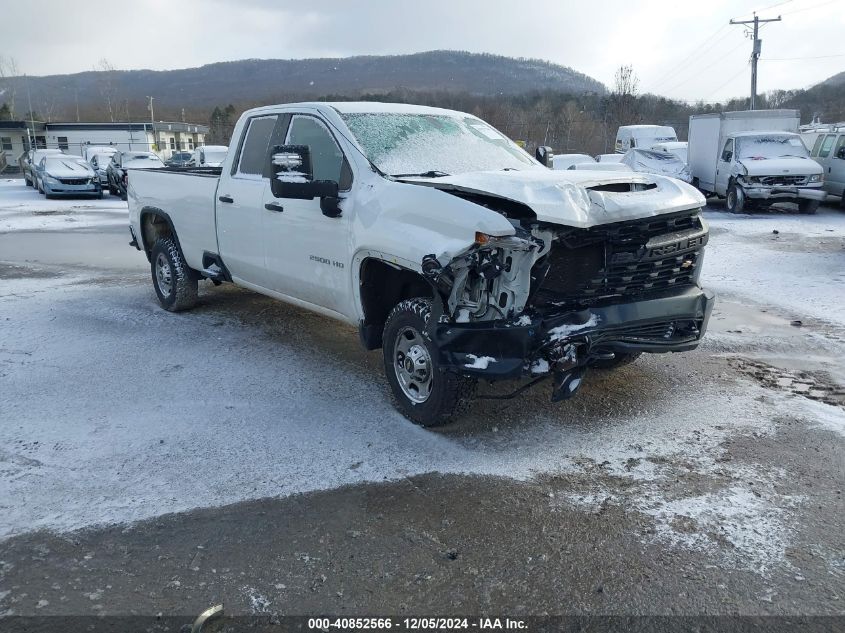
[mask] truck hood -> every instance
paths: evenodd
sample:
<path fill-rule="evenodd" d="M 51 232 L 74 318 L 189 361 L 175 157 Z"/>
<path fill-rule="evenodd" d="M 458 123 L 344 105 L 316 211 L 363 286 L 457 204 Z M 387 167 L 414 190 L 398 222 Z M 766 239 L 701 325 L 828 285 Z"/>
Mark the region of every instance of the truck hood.
<path fill-rule="evenodd" d="M 638 174 L 630 172 L 617 172 L 537 169 L 525 171 L 496 171 L 474 172 L 430 179 L 402 179 L 407 183 L 432 187 L 442 190 L 496 197 L 523 204 L 531 209 L 540 221 L 580 228 L 660 215 L 705 206 L 703 195 L 691 186 L 673 179 L 651 174 Z M 635 182 L 643 186 L 644 190 L 618 192 L 612 188 Z"/>
<path fill-rule="evenodd" d="M 763 176 L 782 175 L 786 174 L 793 175 L 810 175 L 822 173 L 822 167 L 815 161 L 809 158 L 793 157 L 783 157 L 785 158 L 761 159 L 754 159 L 744 158 L 738 161 L 747 171 L 747 176 Z"/>

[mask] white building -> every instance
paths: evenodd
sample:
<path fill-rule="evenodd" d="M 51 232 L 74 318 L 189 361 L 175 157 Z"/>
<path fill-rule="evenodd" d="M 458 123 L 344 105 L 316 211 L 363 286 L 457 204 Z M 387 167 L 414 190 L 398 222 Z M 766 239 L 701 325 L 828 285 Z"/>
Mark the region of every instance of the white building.
<path fill-rule="evenodd" d="M 209 130 L 208 126 L 181 122 L 94 123 L 68 122 L 49 123 L 22 121 L 0 121 L 0 171 L 5 161 L 9 165 L 16 165 L 19 157 L 33 145 L 40 148 L 60 148 L 70 154 L 81 155 L 84 148 L 89 145 L 106 145 L 122 150 L 153 151 L 166 161 L 177 150 L 191 151 L 196 147 L 205 144 L 205 138 Z"/>

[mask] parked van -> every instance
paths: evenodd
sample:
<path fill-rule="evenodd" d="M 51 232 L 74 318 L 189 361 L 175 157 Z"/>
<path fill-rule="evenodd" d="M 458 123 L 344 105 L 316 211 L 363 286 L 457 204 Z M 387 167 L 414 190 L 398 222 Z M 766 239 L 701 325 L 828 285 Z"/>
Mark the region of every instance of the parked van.
<path fill-rule="evenodd" d="M 630 125 L 618 127 L 615 146 L 615 153 L 622 154 L 633 148 L 643 148 L 647 149 L 656 143 L 669 142 L 674 142 L 678 141 L 675 129 L 669 126 L 649 125 Z"/>
<path fill-rule="evenodd" d="M 827 126 L 827 130 L 816 128 L 809 132 L 802 132 L 802 138 L 807 142 L 808 135 L 812 135 L 812 143 L 806 144 L 810 150 L 810 156 L 822 166 L 824 177 L 823 188 L 827 193 L 841 197 L 841 205 L 845 208 L 845 122 Z"/>

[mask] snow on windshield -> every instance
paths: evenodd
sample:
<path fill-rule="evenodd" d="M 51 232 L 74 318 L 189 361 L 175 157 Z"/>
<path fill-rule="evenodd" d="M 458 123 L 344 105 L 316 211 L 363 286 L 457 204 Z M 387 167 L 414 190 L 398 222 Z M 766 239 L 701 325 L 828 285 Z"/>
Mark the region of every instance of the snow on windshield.
<path fill-rule="evenodd" d="M 514 143 L 478 118 L 468 116 L 388 113 L 347 113 L 342 116 L 366 155 L 382 172 L 393 175 L 438 172 L 451 175 L 468 172 L 490 170 L 543 168 Z"/>
<path fill-rule="evenodd" d="M 800 138 L 794 135 L 763 135 L 743 138 L 738 138 L 738 155 L 740 159 L 769 159 L 789 156 L 800 157 L 808 157 L 809 153 Z"/>
<path fill-rule="evenodd" d="M 80 167 L 85 170 L 89 170 L 89 166 L 82 158 L 70 158 L 48 157 L 45 161 L 45 169 L 67 168 L 73 170 L 79 170 Z"/>

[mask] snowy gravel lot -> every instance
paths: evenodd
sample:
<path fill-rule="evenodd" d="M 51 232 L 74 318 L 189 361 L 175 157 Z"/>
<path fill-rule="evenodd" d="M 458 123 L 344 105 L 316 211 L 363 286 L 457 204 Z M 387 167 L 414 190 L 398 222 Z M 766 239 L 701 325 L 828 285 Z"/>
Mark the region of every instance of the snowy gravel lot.
<path fill-rule="evenodd" d="M 643 547 L 655 546 L 700 557 L 703 565 L 736 570 L 762 578 L 808 576 L 792 553 L 814 551 L 813 580 L 829 613 L 843 610 L 843 501 L 845 429 L 845 212 L 826 206 L 814 217 L 785 212 L 736 217 L 723 213 L 717 201 L 706 214 L 712 228 L 703 281 L 720 296 L 705 343 L 696 353 L 668 356 L 652 355 L 613 373 L 592 372 L 578 398 L 565 404 L 552 405 L 543 386 L 509 402 L 481 401 L 469 417 L 443 430 L 427 431 L 408 422 L 392 408 L 378 353 L 363 352 L 353 329 L 240 289 L 201 284 L 201 304 L 191 312 L 173 315 L 157 307 L 144 256 L 127 247 L 126 204 L 110 196 L 101 201 L 47 201 L 19 181 L 0 181 L 0 540 L 43 529 L 58 532 L 138 521 L 169 513 L 376 482 L 409 480 L 425 474 L 472 475 L 551 485 L 543 508 L 589 514 L 609 508 L 637 515 L 648 527 L 636 537 Z M 0 613 L 25 613 L 33 604 L 0 590 Z M 815 446 L 828 450 L 821 480 L 806 464 L 824 455 Z M 762 612 L 772 603 L 760 597 Z"/>

